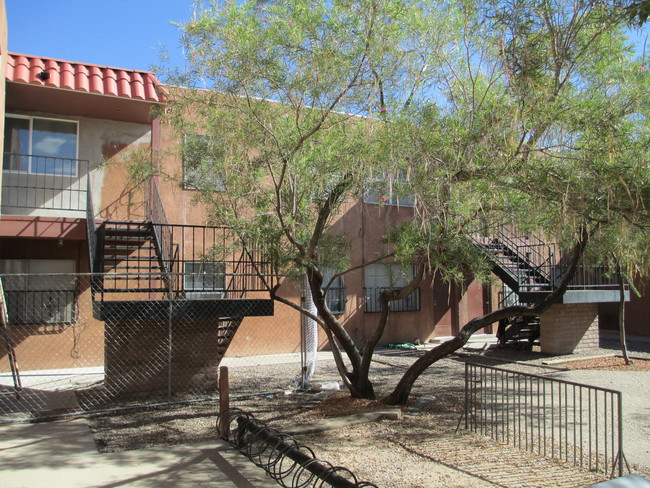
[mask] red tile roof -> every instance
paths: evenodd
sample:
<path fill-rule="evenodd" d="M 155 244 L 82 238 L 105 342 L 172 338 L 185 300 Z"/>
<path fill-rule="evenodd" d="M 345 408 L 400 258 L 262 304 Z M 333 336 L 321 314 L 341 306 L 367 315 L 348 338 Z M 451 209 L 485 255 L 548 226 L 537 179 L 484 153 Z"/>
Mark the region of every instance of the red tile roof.
<path fill-rule="evenodd" d="M 160 102 L 164 100 L 164 91 L 153 73 L 144 71 L 127 70 L 102 66 L 20 54 L 8 53 L 7 77 L 8 81 L 37 85 L 103 95 L 153 102 Z"/>

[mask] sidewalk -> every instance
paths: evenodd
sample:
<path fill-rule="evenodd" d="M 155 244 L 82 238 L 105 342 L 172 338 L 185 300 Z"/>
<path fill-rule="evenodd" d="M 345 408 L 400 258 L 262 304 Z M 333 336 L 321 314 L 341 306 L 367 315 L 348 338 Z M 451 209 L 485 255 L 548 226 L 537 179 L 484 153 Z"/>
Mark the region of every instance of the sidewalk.
<path fill-rule="evenodd" d="M 94 487 L 103 488 L 127 486 L 154 488 L 188 486 L 230 488 L 275 488 L 279 486 L 259 468 L 222 441 L 183 445 L 165 446 L 149 449 L 100 454 L 97 450 L 93 438 L 84 419 L 76 419 L 32 424 L 12 424 L 3 426 L 0 430 L 0 485 L 4 488 L 24 488 L 56 487 L 77 488 Z"/>

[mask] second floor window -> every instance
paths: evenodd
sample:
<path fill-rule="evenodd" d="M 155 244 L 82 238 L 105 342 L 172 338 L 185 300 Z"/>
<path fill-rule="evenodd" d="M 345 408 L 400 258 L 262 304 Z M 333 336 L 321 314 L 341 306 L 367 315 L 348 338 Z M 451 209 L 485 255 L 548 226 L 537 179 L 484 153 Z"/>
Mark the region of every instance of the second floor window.
<path fill-rule="evenodd" d="M 225 189 L 223 182 L 223 174 L 220 165 L 223 155 L 223 149 L 219 143 L 213 138 L 205 135 L 195 134 L 184 134 L 183 139 L 182 153 L 183 161 L 183 189 L 196 190 L 211 189 L 215 191 L 221 191 Z"/>
<path fill-rule="evenodd" d="M 6 117 L 4 133 L 4 150 L 3 169 L 11 171 L 59 176 L 77 176 L 78 138 L 78 123 L 75 121 L 45 118 L 12 115 Z"/>
<path fill-rule="evenodd" d="M 405 177 L 401 174 L 396 175 L 388 175 L 382 178 L 378 178 L 371 182 L 364 194 L 364 203 L 386 205 L 412 207 L 415 205 L 415 198 L 406 190 L 407 186 Z"/>

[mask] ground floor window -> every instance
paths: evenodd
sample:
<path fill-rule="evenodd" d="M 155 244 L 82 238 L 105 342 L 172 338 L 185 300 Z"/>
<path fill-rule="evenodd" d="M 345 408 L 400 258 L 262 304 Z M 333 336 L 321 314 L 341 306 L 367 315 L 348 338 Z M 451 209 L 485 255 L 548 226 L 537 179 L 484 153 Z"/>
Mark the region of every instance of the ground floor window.
<path fill-rule="evenodd" d="M 75 270 L 75 260 L 70 260 L 9 259 L 11 260 L 0 260 L 0 272 L 3 276 L 3 285 L 10 324 L 51 324 L 74 323 L 76 313 L 76 278 L 73 274 Z"/>
<path fill-rule="evenodd" d="M 327 306 L 332 313 L 337 314 L 341 314 L 345 313 L 346 296 L 343 276 L 336 276 L 327 290 L 325 297 Z M 323 286 L 326 286 L 330 281 L 334 273 L 327 271 L 323 272 Z"/>
<path fill-rule="evenodd" d="M 186 299 L 213 299 L 224 298 L 225 294 L 225 263 L 219 262 L 190 261 L 183 264 L 183 282 Z"/>
<path fill-rule="evenodd" d="M 380 294 L 384 291 L 401 288 L 408 284 L 414 277 L 415 267 L 408 267 L 404 268 L 398 264 L 373 264 L 364 268 L 364 278 L 365 312 L 381 312 Z M 419 289 L 417 289 L 404 299 L 393 301 L 391 304 L 391 311 L 419 311 L 420 307 L 420 300 Z"/>

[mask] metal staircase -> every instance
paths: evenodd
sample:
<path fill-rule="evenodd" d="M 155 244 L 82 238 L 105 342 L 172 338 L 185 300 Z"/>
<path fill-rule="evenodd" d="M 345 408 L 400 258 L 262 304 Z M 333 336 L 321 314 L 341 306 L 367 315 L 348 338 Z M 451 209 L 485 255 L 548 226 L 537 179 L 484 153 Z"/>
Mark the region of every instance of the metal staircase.
<path fill-rule="evenodd" d="M 568 268 L 567 261 L 555 244 L 546 242 L 532 234 L 520 232 L 513 226 L 502 226 L 490 231 L 489 237 L 474 237 L 474 244 L 489 260 L 492 265 L 492 272 L 502 280 L 504 285 L 499 307 L 510 305 L 538 303 L 557 288 Z M 562 298 L 562 303 L 591 303 L 614 302 L 619 301 L 618 284 L 608 275 L 606 266 L 590 266 L 580 263 Z M 539 318 L 518 317 L 500 324 L 497 335 L 501 344 L 526 339 L 531 342 L 539 338 Z M 625 292 L 629 300 L 629 292 Z"/>
<path fill-rule="evenodd" d="M 514 305 L 536 303 L 553 290 L 557 282 L 554 270 L 556 254 L 553 246 L 532 235 L 519 233 L 516 229 L 503 227 L 496 229 L 489 238 L 475 238 L 475 244 L 490 261 L 492 265 L 492 272 L 503 281 L 504 285 L 499 307 Z M 526 340 L 530 345 L 540 337 L 540 317 L 517 317 L 500 321 L 496 334 L 500 345 Z"/>
<path fill-rule="evenodd" d="M 502 280 L 504 285 L 499 307 L 510 305 L 529 304 L 539 300 L 542 294 L 550 293 L 553 283 L 550 264 L 554 257 L 552 248 L 534 236 L 524 236 L 507 232 L 502 226 L 489 238 L 481 240 L 476 240 L 476 245 L 488 258 L 492 264 L 492 272 Z M 540 338 L 540 317 L 514 317 L 499 322 L 496 335 L 500 345 L 504 345 L 511 342 L 527 341 L 530 345 Z"/>
<path fill-rule="evenodd" d="M 98 230 L 99 240 L 98 261 L 95 271 L 101 275 L 101 288 L 103 292 L 135 292 L 140 291 L 152 293 L 166 293 L 169 289 L 169 282 L 165 278 L 168 269 L 162 253 L 160 244 L 151 222 L 135 222 L 105 221 Z"/>

